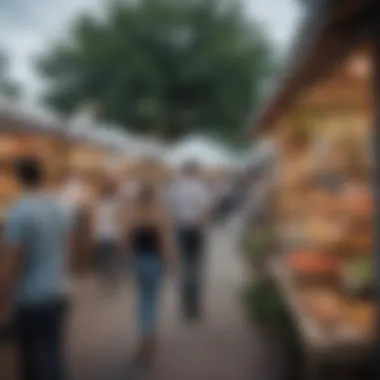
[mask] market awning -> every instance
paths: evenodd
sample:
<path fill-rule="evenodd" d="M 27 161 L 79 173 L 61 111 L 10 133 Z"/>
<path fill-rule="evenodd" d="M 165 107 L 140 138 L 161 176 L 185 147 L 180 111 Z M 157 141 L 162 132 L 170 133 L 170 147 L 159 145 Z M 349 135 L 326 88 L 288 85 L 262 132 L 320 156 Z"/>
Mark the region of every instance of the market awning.
<path fill-rule="evenodd" d="M 280 80 L 276 89 L 265 103 L 253 123 L 254 133 L 276 125 L 290 108 L 308 88 L 335 68 L 362 40 L 364 27 L 368 15 L 376 4 L 376 0 L 349 0 L 341 1 L 326 0 L 317 2 L 318 5 L 311 8 L 300 29 L 298 40 L 291 51 L 290 58 L 283 71 L 284 75 Z"/>
<path fill-rule="evenodd" d="M 165 160 L 169 165 L 177 168 L 189 162 L 196 162 L 206 168 L 215 168 L 220 167 L 229 168 L 233 167 L 236 162 L 236 158 L 231 152 L 221 145 L 218 144 L 214 141 L 201 136 L 193 136 L 182 141 L 168 150 L 166 155 Z"/>
<path fill-rule="evenodd" d="M 2 132 L 6 131 L 17 132 L 38 132 L 42 131 L 45 133 L 61 137 L 65 136 L 66 123 L 58 118 L 58 117 L 45 109 L 34 105 L 21 104 L 7 99 L 3 97 L 0 97 L 0 131 Z"/>

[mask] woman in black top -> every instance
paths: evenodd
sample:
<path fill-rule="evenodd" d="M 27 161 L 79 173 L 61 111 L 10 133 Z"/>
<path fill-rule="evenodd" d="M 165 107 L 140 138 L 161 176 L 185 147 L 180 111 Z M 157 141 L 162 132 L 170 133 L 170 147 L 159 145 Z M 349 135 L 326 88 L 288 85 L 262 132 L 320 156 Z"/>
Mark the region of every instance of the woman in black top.
<path fill-rule="evenodd" d="M 136 358 L 139 364 L 147 364 L 153 358 L 156 327 L 158 300 L 164 270 L 172 256 L 174 245 L 173 232 L 169 220 L 168 215 L 161 202 L 153 186 L 145 184 L 140 189 L 135 202 L 131 206 L 126 214 L 127 218 L 125 226 L 125 231 L 127 238 L 127 250 L 132 256 L 136 271 L 139 289 L 139 319 L 142 338 L 142 342 Z"/>

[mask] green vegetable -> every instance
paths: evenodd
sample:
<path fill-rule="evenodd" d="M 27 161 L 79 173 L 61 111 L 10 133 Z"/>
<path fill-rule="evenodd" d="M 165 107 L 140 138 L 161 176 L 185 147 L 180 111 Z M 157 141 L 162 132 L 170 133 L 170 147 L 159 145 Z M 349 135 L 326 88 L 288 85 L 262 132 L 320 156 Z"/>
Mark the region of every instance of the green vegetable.
<path fill-rule="evenodd" d="M 293 325 L 290 319 L 285 305 L 280 297 L 274 284 L 268 279 L 264 279 L 260 281 L 249 283 L 246 287 L 243 294 L 243 298 L 249 317 L 253 320 L 259 320 L 275 328 L 285 338 L 290 339 L 294 336 Z"/>
<path fill-rule="evenodd" d="M 344 271 L 344 276 L 348 279 L 355 279 L 355 280 L 368 282 L 373 280 L 373 274 L 372 263 L 368 259 L 364 258 L 362 259 L 356 259 L 346 264 Z"/>

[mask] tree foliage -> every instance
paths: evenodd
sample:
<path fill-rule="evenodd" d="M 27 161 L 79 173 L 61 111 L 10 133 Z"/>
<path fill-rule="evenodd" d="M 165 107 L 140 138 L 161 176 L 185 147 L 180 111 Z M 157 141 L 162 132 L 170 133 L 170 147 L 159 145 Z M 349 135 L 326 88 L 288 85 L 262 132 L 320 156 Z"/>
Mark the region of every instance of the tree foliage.
<path fill-rule="evenodd" d="M 16 82 L 9 78 L 9 61 L 8 57 L 4 52 L 0 52 L 0 95 L 9 99 L 14 100 L 20 98 L 21 94 L 21 89 Z"/>
<path fill-rule="evenodd" d="M 267 42 L 257 24 L 246 18 L 243 8 L 239 1 L 207 0 L 136 0 L 111 2 L 104 17 L 84 15 L 77 19 L 68 39 L 60 42 L 39 59 L 37 68 L 48 81 L 44 100 L 56 110 L 67 116 L 76 112 L 79 108 L 90 105 L 94 109 L 98 118 L 120 124 L 134 131 L 173 138 L 191 131 L 199 131 L 217 135 L 227 139 L 235 138 L 256 102 L 260 84 L 270 69 L 270 50 Z"/>

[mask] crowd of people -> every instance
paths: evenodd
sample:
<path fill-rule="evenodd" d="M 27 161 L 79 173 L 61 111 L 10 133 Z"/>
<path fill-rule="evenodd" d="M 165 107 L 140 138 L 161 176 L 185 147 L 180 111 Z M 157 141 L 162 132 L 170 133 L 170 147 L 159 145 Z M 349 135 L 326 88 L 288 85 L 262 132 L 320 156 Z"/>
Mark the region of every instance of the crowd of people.
<path fill-rule="evenodd" d="M 192 162 L 182 168 L 181 176 L 172 181 L 163 188 L 152 182 L 130 183 L 111 176 L 103 177 L 97 187 L 95 197 L 85 204 L 89 213 L 89 228 L 93 250 L 93 268 L 98 274 L 102 289 L 113 290 L 122 271 L 115 271 L 125 266 L 117 264 L 126 262 L 126 269 L 134 273 L 138 290 L 137 312 L 141 339 L 133 363 L 138 366 L 148 366 L 154 358 L 162 283 L 166 273 L 178 270 L 180 309 L 184 318 L 196 322 L 202 315 L 202 290 L 206 235 L 213 207 L 213 195 L 202 180 L 199 167 Z M 15 335 L 19 349 L 22 380 L 66 380 L 63 350 L 64 326 L 71 304 L 70 294 L 72 287 L 69 259 L 73 248 L 80 210 L 86 197 L 80 189 L 79 181 L 70 179 L 54 190 L 44 188 L 45 173 L 41 162 L 34 158 L 26 157 L 16 162 L 15 171 L 23 190 L 21 196 L 13 205 L 5 222 L 0 272 L 0 313 L 10 307 L 13 317 Z"/>

